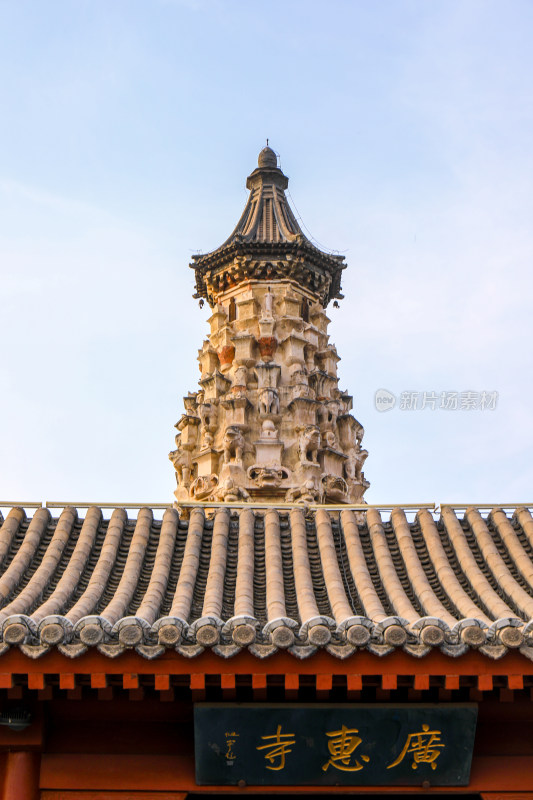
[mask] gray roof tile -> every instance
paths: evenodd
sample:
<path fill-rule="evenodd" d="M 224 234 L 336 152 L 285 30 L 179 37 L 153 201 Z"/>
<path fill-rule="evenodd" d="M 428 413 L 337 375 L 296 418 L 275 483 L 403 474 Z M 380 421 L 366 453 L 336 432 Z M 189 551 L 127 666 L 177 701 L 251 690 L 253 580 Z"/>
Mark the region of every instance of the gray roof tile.
<path fill-rule="evenodd" d="M 190 657 L 209 647 L 226 657 L 248 646 L 257 657 L 286 648 L 298 657 L 308 657 L 321 647 L 342 658 L 363 647 L 381 655 L 398 647 L 421 656 L 437 646 L 450 655 L 460 655 L 473 646 L 496 658 L 518 646 L 527 657 L 533 648 L 533 517 L 525 507 L 511 515 L 496 507 L 487 517 L 470 507 L 461 519 L 452 508 L 443 508 L 440 520 L 423 508 L 411 523 L 402 509 L 395 509 L 387 522 L 374 507 L 364 512 L 293 509 L 261 509 L 252 507 L 240 510 L 221 508 L 206 516 L 202 509 L 194 508 L 186 522 L 170 507 L 159 522 L 148 507 L 140 510 L 136 520 L 129 520 L 125 509 L 116 509 L 107 521 L 98 507 L 89 508 L 81 520 L 75 508 L 65 508 L 56 520 L 47 509 L 38 509 L 30 520 L 20 508 L 11 509 L 0 529 L 0 604 L 1 653 L 17 645 L 28 655 L 39 656 L 53 646 L 73 657 L 94 646 L 110 657 L 132 647 L 146 657 L 155 657 L 171 647 Z"/>

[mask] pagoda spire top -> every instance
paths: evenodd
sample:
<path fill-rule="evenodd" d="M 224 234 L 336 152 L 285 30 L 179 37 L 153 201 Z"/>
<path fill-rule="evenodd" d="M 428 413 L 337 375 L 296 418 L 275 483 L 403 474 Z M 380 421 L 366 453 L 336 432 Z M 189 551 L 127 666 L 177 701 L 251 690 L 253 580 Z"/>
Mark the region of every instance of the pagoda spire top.
<path fill-rule="evenodd" d="M 210 253 L 193 256 L 192 267 L 196 274 L 197 297 L 206 298 L 213 308 L 222 292 L 226 289 L 229 272 L 235 285 L 242 280 L 263 279 L 267 274 L 270 281 L 292 279 L 312 292 L 324 307 L 334 298 L 341 298 L 341 272 L 345 268 L 344 257 L 322 251 L 306 237 L 291 208 L 285 193 L 288 186 L 288 179 L 278 165 L 278 158 L 274 150 L 267 144 L 259 153 L 257 166 L 247 178 L 246 185 L 250 192 L 247 202 L 240 218 L 231 234 L 222 245 Z M 246 269 L 242 257 L 246 262 Z"/>
<path fill-rule="evenodd" d="M 268 146 L 268 138 L 267 140 L 267 146 L 260 151 L 258 158 L 258 167 L 273 167 L 277 168 L 278 165 L 277 156 L 274 150 Z"/>

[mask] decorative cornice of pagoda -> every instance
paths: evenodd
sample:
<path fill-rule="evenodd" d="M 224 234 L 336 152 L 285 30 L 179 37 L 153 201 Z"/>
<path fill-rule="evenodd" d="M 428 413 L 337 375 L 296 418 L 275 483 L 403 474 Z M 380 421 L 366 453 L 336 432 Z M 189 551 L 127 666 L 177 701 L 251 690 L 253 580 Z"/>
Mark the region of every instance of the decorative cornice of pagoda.
<path fill-rule="evenodd" d="M 209 259 L 198 268 L 195 264 L 191 265 L 196 271 L 196 297 L 207 299 L 211 306 L 215 305 L 219 295 L 233 286 L 249 280 L 267 280 L 271 281 L 294 280 L 314 294 L 324 307 L 334 298 L 341 298 L 341 271 L 347 266 L 342 262 L 343 256 L 328 257 L 306 242 L 245 244 L 235 240 L 228 246 L 209 255 Z M 330 258 L 337 259 L 335 271 L 331 269 Z"/>
<path fill-rule="evenodd" d="M 285 195 L 288 179 L 278 167 L 275 153 L 268 147 L 261 151 L 258 161 L 259 166 L 249 176 L 246 184 L 250 194 L 242 215 L 230 237 L 217 249 L 207 254 L 195 255 L 190 266 L 196 271 L 196 297 L 206 298 L 211 306 L 215 304 L 221 291 L 220 280 L 213 280 L 217 273 L 226 272 L 235 258 L 247 258 L 247 266 L 234 273 L 233 280 L 241 281 L 256 278 L 262 279 L 267 269 L 269 280 L 283 280 L 288 278 L 286 261 L 296 261 L 298 274 L 296 278 L 314 292 L 324 307 L 334 298 L 341 297 L 341 272 L 346 266 L 343 256 L 323 252 L 306 238 L 293 213 Z"/>

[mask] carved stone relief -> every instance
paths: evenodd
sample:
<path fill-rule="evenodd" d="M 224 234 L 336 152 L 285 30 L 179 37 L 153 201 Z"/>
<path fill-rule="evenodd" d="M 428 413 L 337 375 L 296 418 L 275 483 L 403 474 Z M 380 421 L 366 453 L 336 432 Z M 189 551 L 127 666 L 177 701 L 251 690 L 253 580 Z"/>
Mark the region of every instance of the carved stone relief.
<path fill-rule="evenodd" d="M 360 502 L 368 485 L 363 472 L 367 451 L 362 449 L 363 428 L 350 413 L 352 397 L 339 389 L 336 368 L 338 357 L 333 345 L 328 344 L 327 327 L 329 320 L 321 308 L 319 297 L 314 302 L 291 279 L 281 281 L 247 280 L 241 287 L 231 286 L 221 291 L 210 320 L 211 332 L 200 353 L 201 373 L 200 390 L 184 398 L 185 412 L 177 425 L 176 449 L 169 454 L 176 473 L 178 501 L 193 500 L 235 502 L 253 502 L 255 497 L 303 504 L 322 501 L 334 503 Z M 229 320 L 229 297 L 235 298 L 235 319 Z M 308 322 L 301 316 L 306 298 Z M 258 263 L 246 266 L 257 275 Z"/>

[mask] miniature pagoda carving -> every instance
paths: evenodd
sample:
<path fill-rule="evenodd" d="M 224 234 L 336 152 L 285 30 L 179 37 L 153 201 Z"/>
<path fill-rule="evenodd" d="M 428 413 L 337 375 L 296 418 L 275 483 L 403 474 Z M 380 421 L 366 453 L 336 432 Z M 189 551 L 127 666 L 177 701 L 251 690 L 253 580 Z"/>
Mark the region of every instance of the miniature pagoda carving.
<path fill-rule="evenodd" d="M 176 501 L 252 501 L 259 498 L 291 502 L 360 503 L 369 485 L 362 470 L 368 452 L 362 448 L 363 428 L 350 413 L 353 397 L 338 388 L 337 367 L 339 356 L 327 333 L 329 321 L 324 308 L 340 294 L 344 257 L 322 252 L 304 236 L 285 197 L 288 179 L 278 167 L 275 152 L 266 146 L 259 155 L 258 166 L 246 180 L 250 195 L 238 224 L 228 240 L 214 252 L 192 257 L 198 298 L 206 299 L 213 311 L 209 320 L 211 331 L 198 353 L 201 374 L 198 391 L 184 398 L 185 411 L 177 424 L 176 449 L 169 454 L 177 475 Z"/>

